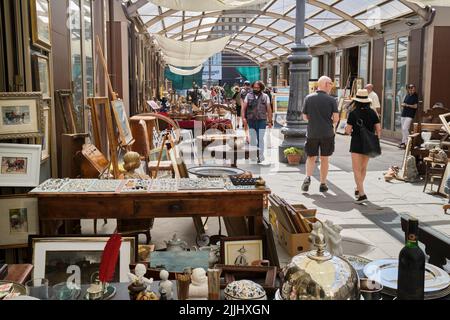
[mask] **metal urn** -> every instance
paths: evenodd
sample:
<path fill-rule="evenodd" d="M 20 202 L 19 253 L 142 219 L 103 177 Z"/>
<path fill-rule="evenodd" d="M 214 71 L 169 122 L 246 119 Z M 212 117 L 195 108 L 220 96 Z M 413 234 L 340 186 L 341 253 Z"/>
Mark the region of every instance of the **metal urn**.
<path fill-rule="evenodd" d="M 326 245 L 323 232 L 323 223 L 317 222 L 314 226 L 314 230 L 311 234 L 310 239 L 316 247 L 318 251 L 312 251 L 295 256 L 290 263 L 283 270 L 283 277 L 281 287 L 277 294 L 276 299 L 281 300 L 360 300 L 360 295 L 359 280 L 357 272 L 347 261 L 339 257 L 332 256 L 329 252 L 325 251 Z"/>

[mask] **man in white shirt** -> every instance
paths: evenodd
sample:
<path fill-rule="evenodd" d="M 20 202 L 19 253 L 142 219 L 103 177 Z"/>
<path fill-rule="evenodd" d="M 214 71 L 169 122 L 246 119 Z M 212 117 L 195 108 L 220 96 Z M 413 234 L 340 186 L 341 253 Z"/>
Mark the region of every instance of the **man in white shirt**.
<path fill-rule="evenodd" d="M 379 116 L 381 112 L 381 107 L 378 95 L 373 91 L 373 84 L 367 84 L 365 87 L 369 94 L 368 96 L 372 101 L 372 109 L 376 111 Z"/>
<path fill-rule="evenodd" d="M 203 101 L 204 100 L 211 100 L 211 91 L 209 90 L 208 89 L 206 85 L 204 85 L 201 93 Z"/>

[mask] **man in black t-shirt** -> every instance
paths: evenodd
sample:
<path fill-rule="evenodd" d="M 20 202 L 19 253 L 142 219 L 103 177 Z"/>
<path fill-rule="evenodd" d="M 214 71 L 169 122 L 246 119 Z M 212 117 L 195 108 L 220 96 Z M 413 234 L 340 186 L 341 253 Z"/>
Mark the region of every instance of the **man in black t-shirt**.
<path fill-rule="evenodd" d="M 415 117 L 417 110 L 419 101 L 415 85 L 411 84 L 407 86 L 408 93 L 405 98 L 403 104 L 401 105 L 403 109 L 401 116 L 402 140 L 401 145 L 400 143 L 399 148 L 406 148 L 406 144 L 410 133 L 410 129 L 412 122 Z"/>

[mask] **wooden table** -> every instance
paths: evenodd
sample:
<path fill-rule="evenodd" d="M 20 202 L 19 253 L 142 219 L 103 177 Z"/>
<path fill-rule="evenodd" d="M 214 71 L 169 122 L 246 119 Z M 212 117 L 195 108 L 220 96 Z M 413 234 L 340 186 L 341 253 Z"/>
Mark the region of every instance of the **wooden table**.
<path fill-rule="evenodd" d="M 18 283 L 23 285 L 24 284 L 29 280 L 31 279 L 31 274 L 33 269 L 33 265 L 29 264 L 14 264 L 12 265 L 8 265 L 8 274 L 4 280 L 13 282 Z"/>
<path fill-rule="evenodd" d="M 245 145 L 245 141 L 246 137 L 244 135 L 236 134 L 215 134 L 211 135 L 203 135 L 196 138 L 202 146 L 202 154 L 203 156 L 203 151 L 207 148 L 209 144 L 214 143 L 217 141 L 220 143 L 221 141 L 221 146 L 216 146 L 214 147 L 221 147 L 217 150 L 211 149 L 214 151 L 214 155 L 217 154 L 221 154 L 224 159 L 230 153 L 227 149 L 228 141 L 232 141 L 232 151 L 233 158 L 231 162 L 231 166 L 235 168 L 237 167 L 238 153 L 238 141 L 242 139 L 242 145 Z"/>
<path fill-rule="evenodd" d="M 46 193 L 34 194 L 38 199 L 38 205 L 41 233 L 47 235 L 56 235 L 58 229 L 62 224 L 64 220 L 93 219 L 137 219 L 160 218 L 197 217 L 226 217 L 228 221 L 236 219 L 236 226 L 243 217 L 248 217 L 248 235 L 264 235 L 263 216 L 263 202 L 264 196 L 270 193 L 270 189 L 230 191 L 223 189 L 221 190 L 183 191 L 173 192 L 157 192 L 137 194 L 109 193 Z M 234 227 L 232 221 L 227 225 L 227 229 Z"/>

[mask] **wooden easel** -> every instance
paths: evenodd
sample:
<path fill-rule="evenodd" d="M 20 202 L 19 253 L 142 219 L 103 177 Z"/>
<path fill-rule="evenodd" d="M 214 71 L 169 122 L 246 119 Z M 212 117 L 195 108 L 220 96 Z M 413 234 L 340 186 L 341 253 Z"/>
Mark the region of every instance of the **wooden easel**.
<path fill-rule="evenodd" d="M 118 161 L 117 151 L 119 147 L 117 141 L 116 137 L 114 133 L 113 119 L 110 104 L 105 105 L 105 113 L 110 153 L 113 170 L 113 175 L 116 179 L 120 178 L 120 173 Z M 109 92 L 112 98 L 112 102 L 118 100 L 118 95 L 114 92 L 111 81 L 108 71 L 107 63 L 102 49 L 99 37 L 97 35 L 96 40 L 97 48 L 97 52 L 102 63 L 104 70 L 105 76 L 107 80 Z"/>

